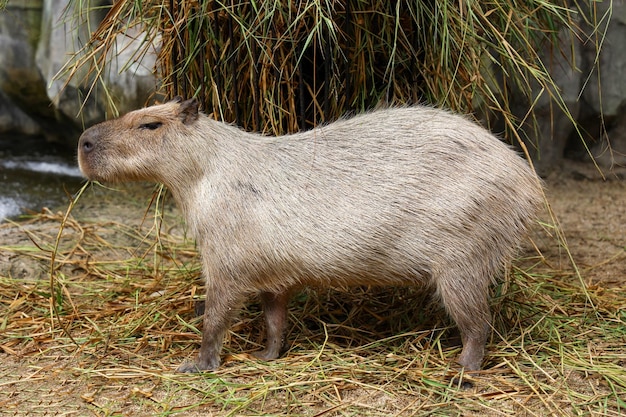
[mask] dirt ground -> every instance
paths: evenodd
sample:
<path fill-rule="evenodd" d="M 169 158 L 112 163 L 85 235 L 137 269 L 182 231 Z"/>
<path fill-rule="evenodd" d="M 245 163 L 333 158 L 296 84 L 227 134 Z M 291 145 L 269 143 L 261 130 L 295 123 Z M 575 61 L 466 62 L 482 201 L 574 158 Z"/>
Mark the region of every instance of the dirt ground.
<path fill-rule="evenodd" d="M 568 169 L 547 179 L 547 196 L 565 234 L 569 250 L 588 286 L 617 287 L 624 288 L 626 280 L 626 182 L 622 173 L 608 174 L 605 181 L 591 166 L 572 164 Z M 35 358 L 27 359 L 0 343 L 0 416 L 11 415 L 151 415 L 150 408 L 138 409 L 131 405 L 124 406 L 124 398 L 109 413 L 102 405 L 102 396 L 99 397 L 100 404 L 95 408 L 95 394 L 104 388 L 93 386 L 83 386 L 84 380 L 71 360 L 42 354 Z M 45 280 L 45 274 L 40 265 L 33 265 L 31 259 L 1 250 L 5 246 L 29 243 L 22 228 L 6 226 L 0 229 L 0 276 L 30 276 L 39 274 Z M 100 216 L 125 221 L 129 210 L 140 214 L 145 207 L 145 199 L 129 203 L 126 195 L 122 194 L 124 209 L 120 208 L 121 201 L 115 197 L 104 204 L 99 196 L 88 196 L 77 215 L 89 217 Z M 568 253 L 543 232 L 534 233 L 533 241 L 555 269 L 571 270 Z M 139 384 L 132 394 L 123 394 L 118 381 L 112 381 L 107 392 L 113 403 L 116 396 L 128 395 L 146 402 L 163 395 L 164 386 L 144 392 Z M 372 392 L 364 391 L 361 398 L 356 390 L 351 392 L 353 402 L 366 404 L 380 401 L 379 395 L 372 397 Z M 129 373 L 129 381 L 143 376 Z M 178 401 L 185 398 L 184 394 L 174 394 Z M 194 411 L 184 415 L 205 415 Z M 5 324 L 0 323 L 0 336 Z M 285 415 L 279 408 L 276 415 Z M 50 229 L 49 234 L 53 235 L 55 231 Z"/>
<path fill-rule="evenodd" d="M 547 194 L 549 202 L 564 233 L 568 247 L 575 262 L 588 285 L 623 286 L 626 282 L 626 181 L 625 170 L 620 170 L 605 174 L 603 179 L 600 173 L 591 165 L 580 163 L 571 163 L 566 170 L 553 175 L 547 179 Z M 535 234 L 539 248 L 549 262 L 562 262 L 552 266 L 556 269 L 566 268 L 570 257 L 542 233 Z"/>

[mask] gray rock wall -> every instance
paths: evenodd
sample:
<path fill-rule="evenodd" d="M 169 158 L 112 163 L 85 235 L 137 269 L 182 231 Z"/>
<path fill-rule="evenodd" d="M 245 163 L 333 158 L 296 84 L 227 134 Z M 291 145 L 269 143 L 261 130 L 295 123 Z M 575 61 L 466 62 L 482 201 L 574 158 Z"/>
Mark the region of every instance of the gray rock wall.
<path fill-rule="evenodd" d="M 547 49 L 541 51 L 540 56 L 545 65 L 551 77 L 556 83 L 562 100 L 559 105 L 551 98 L 555 96 L 556 91 L 543 91 L 535 82 L 534 89 L 534 112 L 531 117 L 527 115 L 528 109 L 527 102 L 516 102 L 513 106 L 513 110 L 519 118 L 526 121 L 523 125 L 521 135 L 527 144 L 527 148 L 534 161 L 535 169 L 542 175 L 546 175 L 562 161 L 565 150 L 572 134 L 575 130 L 575 126 L 572 120 L 577 120 L 580 113 L 581 102 L 579 96 L 581 85 L 581 75 L 580 68 L 582 64 L 581 45 L 570 31 L 562 30 L 559 34 L 560 43 L 564 46 L 559 52 Z"/>
<path fill-rule="evenodd" d="M 43 123 L 54 119 L 53 113 L 48 105 L 44 79 L 38 71 L 34 70 L 34 57 L 37 41 L 40 35 L 41 21 L 41 1 L 35 0 L 23 0 L 8 4 L 6 10 L 0 13 L 0 93 L 0 109 L 4 110 L 0 118 L 0 129 L 13 130 L 26 134 L 40 133 L 42 130 L 38 120 Z"/>
<path fill-rule="evenodd" d="M 592 72 L 594 60 L 598 60 L 598 67 L 593 73 L 583 91 L 581 109 L 586 109 L 579 120 L 583 129 L 588 132 L 591 143 L 591 152 L 598 163 L 605 168 L 611 168 L 617 166 L 626 167 L 626 118 L 626 2 L 622 1 L 600 2 L 595 5 L 600 16 L 606 15 L 612 2 L 610 23 L 602 46 L 602 50 L 598 58 L 593 54 L 591 48 L 586 48 L 586 65 L 582 73 Z M 601 113 L 604 117 L 600 118 Z"/>
<path fill-rule="evenodd" d="M 559 34 L 561 41 L 560 48 L 541 50 L 540 55 L 557 87 L 562 99 L 560 104 L 549 98 L 554 94 L 535 88 L 535 120 L 527 120 L 520 132 L 526 143 L 537 170 L 544 177 L 563 164 L 567 155 L 573 158 L 591 161 L 591 155 L 601 167 L 608 170 L 619 166 L 626 167 L 626 135 L 621 127 L 626 125 L 626 117 L 623 111 L 626 107 L 626 5 L 624 1 L 614 2 L 591 2 L 596 17 L 604 22 L 596 33 L 597 39 L 590 35 L 592 28 L 586 25 L 584 17 L 578 20 L 583 34 L 563 31 Z M 522 120 L 528 111 L 527 104 L 521 102 L 514 106 L 517 117 Z M 597 54 L 596 44 L 602 44 L 601 54 Z"/>
<path fill-rule="evenodd" d="M 112 97 L 107 97 L 98 88 L 90 95 L 87 91 L 92 80 L 85 69 L 70 79 L 68 73 L 62 71 L 66 64 L 85 44 L 89 38 L 91 28 L 95 28 L 106 14 L 106 10 L 98 7 L 110 3 L 106 0 L 89 0 L 89 8 L 78 9 L 78 3 L 67 0 L 12 0 L 0 14 L 0 133 L 41 134 L 52 140 L 74 142 L 80 130 L 118 112 L 123 113 L 144 105 L 156 88 L 156 78 L 152 72 L 157 50 L 150 49 L 141 63 L 133 62 L 134 54 L 142 43 L 141 33 L 133 29 L 125 36 L 119 36 L 117 44 L 118 55 L 110 61 L 103 78 Z M 110 107 L 109 98 L 113 101 L 115 108 Z"/>

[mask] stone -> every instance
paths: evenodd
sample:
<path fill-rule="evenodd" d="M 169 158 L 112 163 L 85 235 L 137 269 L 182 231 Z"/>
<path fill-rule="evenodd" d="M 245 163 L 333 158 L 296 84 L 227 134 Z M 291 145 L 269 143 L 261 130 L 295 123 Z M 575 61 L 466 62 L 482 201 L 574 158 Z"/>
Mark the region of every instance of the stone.
<path fill-rule="evenodd" d="M 45 82 L 34 65 L 34 59 L 36 43 L 39 33 L 41 14 L 41 0 L 21 0 L 9 2 L 0 14 L 0 80 L 0 90 L 3 94 L 0 98 L 0 105 L 3 109 L 3 118 L 15 116 L 14 120 L 10 123 L 3 120 L 0 126 L 4 126 L 3 130 L 27 134 L 39 131 L 39 120 L 54 120 L 54 113 L 49 104 L 45 89 Z"/>
<path fill-rule="evenodd" d="M 580 69 L 582 64 L 581 44 L 572 32 L 562 29 L 559 33 L 559 46 L 553 48 L 549 45 L 540 53 L 540 57 L 547 69 L 561 97 L 560 103 L 556 103 L 552 97 L 557 95 L 555 91 L 549 91 L 541 90 L 535 83 L 534 108 L 534 118 L 526 122 L 523 128 L 529 153 L 539 175 L 546 176 L 563 163 L 565 149 L 574 129 L 574 123 L 580 114 L 580 102 L 579 98 L 582 82 L 582 74 Z M 527 104 L 519 113 L 527 111 Z"/>

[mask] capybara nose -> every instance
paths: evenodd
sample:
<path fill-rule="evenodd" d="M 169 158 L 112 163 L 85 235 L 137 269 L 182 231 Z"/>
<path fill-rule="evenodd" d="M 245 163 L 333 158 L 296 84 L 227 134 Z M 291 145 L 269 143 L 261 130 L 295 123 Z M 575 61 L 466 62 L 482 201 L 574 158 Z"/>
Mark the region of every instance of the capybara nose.
<path fill-rule="evenodd" d="M 81 140 L 80 146 L 82 150 L 84 153 L 88 153 L 92 151 L 94 149 L 94 145 L 92 141 L 88 139 L 84 139 L 86 140 Z"/>
<path fill-rule="evenodd" d="M 88 129 L 88 130 L 84 132 L 81 136 L 79 140 L 79 151 L 84 153 L 85 154 L 92 152 L 95 147 L 95 141 L 93 137 L 92 131 Z"/>

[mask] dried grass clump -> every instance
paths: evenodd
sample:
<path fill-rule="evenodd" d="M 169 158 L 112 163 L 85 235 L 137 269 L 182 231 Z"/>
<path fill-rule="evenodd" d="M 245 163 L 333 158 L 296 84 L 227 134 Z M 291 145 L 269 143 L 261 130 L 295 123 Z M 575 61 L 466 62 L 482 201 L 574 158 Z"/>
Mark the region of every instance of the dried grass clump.
<path fill-rule="evenodd" d="M 548 45 L 559 55 L 558 33 L 561 29 L 584 37 L 580 26 L 595 9 L 583 1 L 548 1 L 516 2 L 505 0 L 487 2 L 454 0 L 377 2 L 311 0 L 294 2 L 282 1 L 248 2 L 220 1 L 162 1 L 115 2 L 85 47 L 68 69 L 73 75 L 82 67 L 91 67 L 93 84 L 107 66 L 107 58 L 115 48 L 115 36 L 136 36 L 136 28 L 141 26 L 148 34 L 144 48 L 137 52 L 135 59 L 140 60 L 152 42 L 161 45 L 156 68 L 164 95 L 198 96 L 204 103 L 204 108 L 218 119 L 236 123 L 246 129 L 275 134 L 282 134 L 312 127 L 320 122 L 333 120 L 351 111 L 360 111 L 385 103 L 410 103 L 423 102 L 440 105 L 463 112 L 492 113 L 504 118 L 507 132 L 512 134 L 520 123 L 511 112 L 512 96 L 525 97 L 531 111 L 538 94 L 554 95 L 555 107 L 567 112 L 539 52 Z M 591 40 L 602 34 L 593 30 L 595 21 L 591 18 Z M 76 9 L 84 10 L 82 2 L 76 1 Z"/>
<path fill-rule="evenodd" d="M 454 361 L 460 350 L 460 341 L 441 311 L 416 289 L 362 289 L 302 292 L 292 303 L 288 350 L 282 358 L 265 364 L 247 355 L 261 344 L 262 321 L 258 305 L 252 301 L 241 313 L 226 338 L 224 364 L 217 372 L 195 375 L 174 374 L 175 367 L 198 350 L 200 319 L 194 315 L 193 298 L 202 293 L 198 258 L 192 245 L 178 232 L 166 233 L 170 226 L 166 218 L 159 234 L 150 220 L 141 229 L 114 222 L 75 221 L 73 217 L 45 212 L 24 223 L 0 225 L 0 229 L 15 228 L 28 233 L 31 243 L 0 247 L 0 254 L 42 263 L 44 272 L 53 263 L 51 279 L 26 279 L 0 275 L 0 347 L 4 353 L 0 365 L 1 407 L 8 412 L 43 409 L 97 415 L 219 415 L 242 416 L 284 415 L 375 416 L 462 415 L 569 415 L 618 416 L 626 412 L 625 288 L 590 287 L 581 292 L 579 280 L 573 272 L 552 270 L 532 257 L 517 262 L 525 268 L 513 270 L 509 281 L 494 288 L 494 330 L 483 372 L 464 376 L 476 385 L 466 391 L 454 385 Z M 56 237 L 61 224 L 64 232 Z"/>

